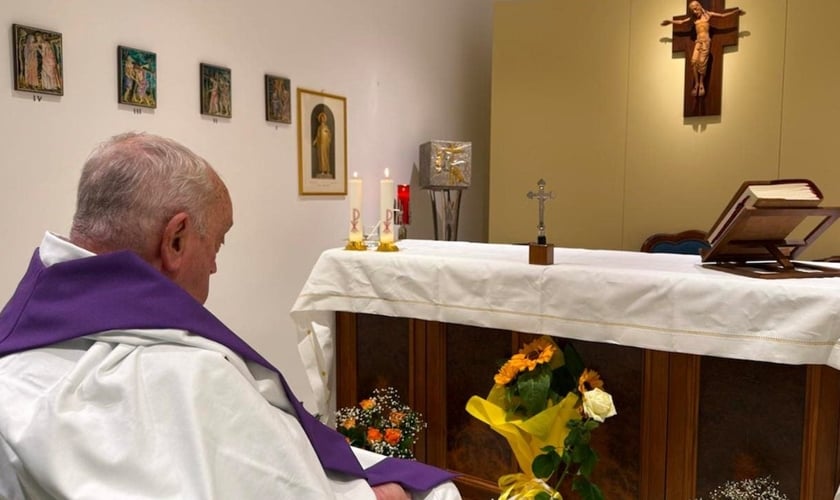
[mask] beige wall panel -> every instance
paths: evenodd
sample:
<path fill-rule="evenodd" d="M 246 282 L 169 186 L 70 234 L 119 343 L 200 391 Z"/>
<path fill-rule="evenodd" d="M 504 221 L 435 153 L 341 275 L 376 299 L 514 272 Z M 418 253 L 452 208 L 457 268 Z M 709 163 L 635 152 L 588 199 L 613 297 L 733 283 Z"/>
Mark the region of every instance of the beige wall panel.
<path fill-rule="evenodd" d="M 840 67 L 837 63 L 835 38 L 837 29 L 836 23 L 840 16 L 840 2 L 832 0 L 798 0 L 789 2 L 785 54 L 784 98 L 781 151 L 781 171 L 783 177 L 804 177 L 813 179 L 824 193 L 826 206 L 840 206 L 840 138 L 838 122 L 840 110 Z M 813 258 L 840 254 L 840 221 L 828 230 L 804 255 Z"/>
<path fill-rule="evenodd" d="M 740 19 L 739 47 L 724 54 L 722 116 L 684 118 L 682 108 L 685 55 L 672 54 L 671 27 L 658 25 L 661 20 L 685 11 L 685 1 L 670 0 L 666 2 L 641 1 L 633 2 L 629 86 L 628 139 L 623 243 L 626 249 L 638 249 L 645 237 L 656 232 L 672 232 L 690 228 L 709 229 L 742 181 L 748 179 L 772 179 L 778 176 L 778 165 L 784 42 L 784 0 L 757 1 L 753 0 L 728 1 L 727 5 L 739 6 L 748 13 Z"/>
<path fill-rule="evenodd" d="M 722 116 L 686 118 L 682 116 L 684 55 L 671 55 L 671 27 L 659 26 L 660 21 L 686 11 L 685 0 L 636 0 L 620 2 L 561 2 L 549 0 L 524 0 L 495 4 L 491 136 L 490 209 L 489 232 L 491 241 L 527 241 L 533 239 L 536 204 L 523 196 L 541 176 L 559 196 L 547 205 L 548 238 L 557 244 L 576 247 L 637 249 L 648 234 L 692 228 L 708 230 L 742 181 L 801 176 L 813 179 L 825 193 L 827 206 L 840 205 L 840 170 L 834 146 L 839 143 L 835 118 L 840 115 L 840 71 L 832 55 L 833 22 L 840 17 L 840 2 L 829 0 L 729 0 L 727 6 L 743 8 L 748 14 L 741 18 L 739 46 L 724 53 Z M 816 258 L 840 254 L 840 227 L 837 223 L 804 256 Z"/>
<path fill-rule="evenodd" d="M 559 2 L 555 0 L 525 0 L 514 2 L 500 2 L 495 5 L 492 115 L 491 119 L 490 242 L 522 242 L 535 240 L 537 220 L 537 203 L 525 197 L 541 177 L 557 196 L 545 206 L 549 242 L 565 246 L 616 248 L 620 245 L 623 171 L 625 145 L 627 49 L 629 1 L 591 2 Z"/>

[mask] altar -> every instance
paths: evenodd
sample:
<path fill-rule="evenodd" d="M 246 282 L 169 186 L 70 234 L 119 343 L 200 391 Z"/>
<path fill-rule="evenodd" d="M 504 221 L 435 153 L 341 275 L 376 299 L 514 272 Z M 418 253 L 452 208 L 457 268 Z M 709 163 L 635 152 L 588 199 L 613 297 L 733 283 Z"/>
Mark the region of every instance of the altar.
<path fill-rule="evenodd" d="M 425 415 L 430 425 L 415 454 L 423 461 L 465 473 L 459 484 L 467 498 L 490 498 L 497 475 L 514 471 L 504 443 L 464 412 L 466 398 L 489 391 L 497 361 L 505 358 L 530 334 L 547 334 L 573 342 L 589 363 L 597 364 L 618 404 L 619 416 L 601 428 L 602 474 L 610 477 L 608 498 L 696 498 L 733 476 L 770 474 L 782 484 L 790 498 L 832 498 L 837 487 L 840 411 L 840 278 L 760 280 L 702 268 L 699 256 L 556 248 L 553 266 L 528 265 L 528 246 L 416 240 L 403 240 L 397 253 L 326 250 L 318 259 L 291 312 L 300 334 L 300 351 L 322 413 L 355 403 L 377 385 L 393 385 L 406 395 L 410 405 Z"/>

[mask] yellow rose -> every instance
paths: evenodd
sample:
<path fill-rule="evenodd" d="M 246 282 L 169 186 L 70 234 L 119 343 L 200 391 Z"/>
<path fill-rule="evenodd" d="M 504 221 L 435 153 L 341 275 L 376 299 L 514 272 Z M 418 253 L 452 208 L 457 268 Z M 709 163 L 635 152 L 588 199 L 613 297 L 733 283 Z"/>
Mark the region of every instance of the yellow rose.
<path fill-rule="evenodd" d="M 617 414 L 611 395 L 599 388 L 595 388 L 583 393 L 583 410 L 587 416 L 599 422 L 604 422 L 605 419 Z"/>

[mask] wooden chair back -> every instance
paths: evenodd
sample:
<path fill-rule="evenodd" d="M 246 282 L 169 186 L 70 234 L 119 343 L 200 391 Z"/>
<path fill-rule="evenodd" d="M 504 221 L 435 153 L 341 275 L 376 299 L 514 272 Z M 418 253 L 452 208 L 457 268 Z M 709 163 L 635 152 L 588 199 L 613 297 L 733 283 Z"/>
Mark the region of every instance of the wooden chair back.
<path fill-rule="evenodd" d="M 673 253 L 680 254 L 699 255 L 701 250 L 710 248 L 704 231 L 692 229 L 683 231 L 678 233 L 657 233 L 647 238 L 639 249 L 643 252 L 658 253 Z"/>

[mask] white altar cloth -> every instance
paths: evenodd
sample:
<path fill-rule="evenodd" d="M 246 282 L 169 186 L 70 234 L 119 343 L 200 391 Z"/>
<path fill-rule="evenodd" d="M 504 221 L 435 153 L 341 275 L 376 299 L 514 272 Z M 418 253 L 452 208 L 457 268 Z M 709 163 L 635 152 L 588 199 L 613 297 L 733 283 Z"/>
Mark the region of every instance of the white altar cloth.
<path fill-rule="evenodd" d="M 399 252 L 327 250 L 319 258 L 291 311 L 301 339 L 300 351 L 320 407 L 328 405 L 333 359 L 334 312 L 342 311 L 421 319 L 535 333 L 665 351 L 794 364 L 823 364 L 840 369 L 840 278 L 819 278 L 768 280 L 745 277 L 701 267 L 699 256 L 561 248 L 555 248 L 554 265 L 528 265 L 528 246 L 420 240 L 398 241 Z"/>

